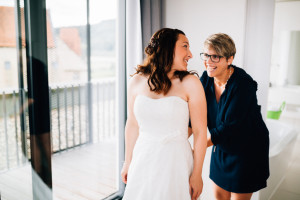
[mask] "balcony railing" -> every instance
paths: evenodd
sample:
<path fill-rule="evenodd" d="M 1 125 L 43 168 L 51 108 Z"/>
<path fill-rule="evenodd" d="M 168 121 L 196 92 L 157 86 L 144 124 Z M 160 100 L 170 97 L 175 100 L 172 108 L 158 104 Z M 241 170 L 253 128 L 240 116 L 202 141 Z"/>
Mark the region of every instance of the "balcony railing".
<path fill-rule="evenodd" d="M 96 143 L 115 136 L 115 79 L 106 79 L 92 83 L 92 95 L 93 103 L 92 107 L 93 119 L 93 141 L 89 138 L 88 127 L 90 124 L 87 117 L 89 112 L 87 104 L 88 100 L 87 89 L 87 84 L 74 84 L 54 85 L 50 86 L 49 92 L 50 100 L 50 105 L 52 148 L 53 153 L 64 151 L 90 143 Z M 2 90 L 0 96 L 0 172 L 19 166 L 26 162 L 30 157 L 30 140 L 28 112 L 27 109 L 30 103 L 27 97 L 27 91 L 21 90 Z M 20 106 L 21 95 L 26 103 Z M 22 126 L 21 119 L 24 122 Z"/>

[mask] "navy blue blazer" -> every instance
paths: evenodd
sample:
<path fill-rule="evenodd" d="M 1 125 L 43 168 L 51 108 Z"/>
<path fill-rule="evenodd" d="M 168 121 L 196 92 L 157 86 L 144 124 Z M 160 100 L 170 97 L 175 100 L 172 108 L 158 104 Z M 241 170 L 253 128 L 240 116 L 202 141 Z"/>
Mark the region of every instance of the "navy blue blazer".
<path fill-rule="evenodd" d="M 219 102 L 217 104 L 214 89 L 214 80 L 208 76 L 206 71 L 204 71 L 200 79 L 203 85 L 205 91 L 207 102 L 207 111 L 208 127 L 213 144 L 225 152 L 239 154 L 259 152 L 268 156 L 269 150 L 269 133 L 261 114 L 261 106 L 258 105 L 256 93 L 257 89 L 257 83 L 242 69 L 232 65 L 234 72 L 228 81 L 225 89 L 220 98 Z"/>

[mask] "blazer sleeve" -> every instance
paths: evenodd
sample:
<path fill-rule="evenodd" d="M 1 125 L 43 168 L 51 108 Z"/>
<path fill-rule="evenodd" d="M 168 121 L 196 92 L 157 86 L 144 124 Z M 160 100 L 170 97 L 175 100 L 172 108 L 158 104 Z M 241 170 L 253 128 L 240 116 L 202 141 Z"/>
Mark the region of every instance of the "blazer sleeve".
<path fill-rule="evenodd" d="M 253 80 L 245 82 L 244 80 L 242 83 L 236 85 L 232 90 L 225 104 L 225 111 L 224 115 L 216 127 L 209 130 L 211 134 L 211 138 L 214 145 L 221 144 L 226 141 L 227 138 L 234 136 L 236 137 L 245 127 L 246 120 L 245 119 L 250 113 L 253 108 L 254 110 L 257 103 L 256 91 L 257 89 L 257 83 Z"/>

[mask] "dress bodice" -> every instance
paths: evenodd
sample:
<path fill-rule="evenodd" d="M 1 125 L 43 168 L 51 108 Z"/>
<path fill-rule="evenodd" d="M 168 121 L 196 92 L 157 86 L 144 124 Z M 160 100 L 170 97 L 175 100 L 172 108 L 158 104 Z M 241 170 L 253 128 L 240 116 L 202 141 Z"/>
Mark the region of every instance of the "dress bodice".
<path fill-rule="evenodd" d="M 172 137 L 176 137 L 181 136 L 181 138 L 187 139 L 188 135 L 188 130 L 189 114 L 188 103 L 180 97 L 176 96 L 172 96 L 164 97 L 159 99 L 155 99 L 142 95 L 137 95 L 134 105 L 134 113 L 139 126 L 139 131 L 140 137 L 146 136 L 151 138 Z"/>

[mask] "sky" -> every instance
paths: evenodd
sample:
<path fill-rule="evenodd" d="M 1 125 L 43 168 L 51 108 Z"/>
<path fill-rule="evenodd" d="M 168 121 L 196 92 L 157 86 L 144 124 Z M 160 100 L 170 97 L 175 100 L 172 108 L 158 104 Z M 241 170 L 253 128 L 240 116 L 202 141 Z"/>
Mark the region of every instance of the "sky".
<path fill-rule="evenodd" d="M 51 20 L 54 27 L 68 26 L 81 25 L 86 24 L 87 15 L 86 12 L 86 0 L 46 0 L 46 6 L 48 11 L 50 11 Z M 117 0 L 90 0 L 90 23 L 93 24 L 98 23 L 104 20 L 111 19 L 115 19 L 117 16 Z M 0 0 L 0 6 L 14 6 L 14 0 Z M 22 2 L 22 0 L 19 1 Z"/>

